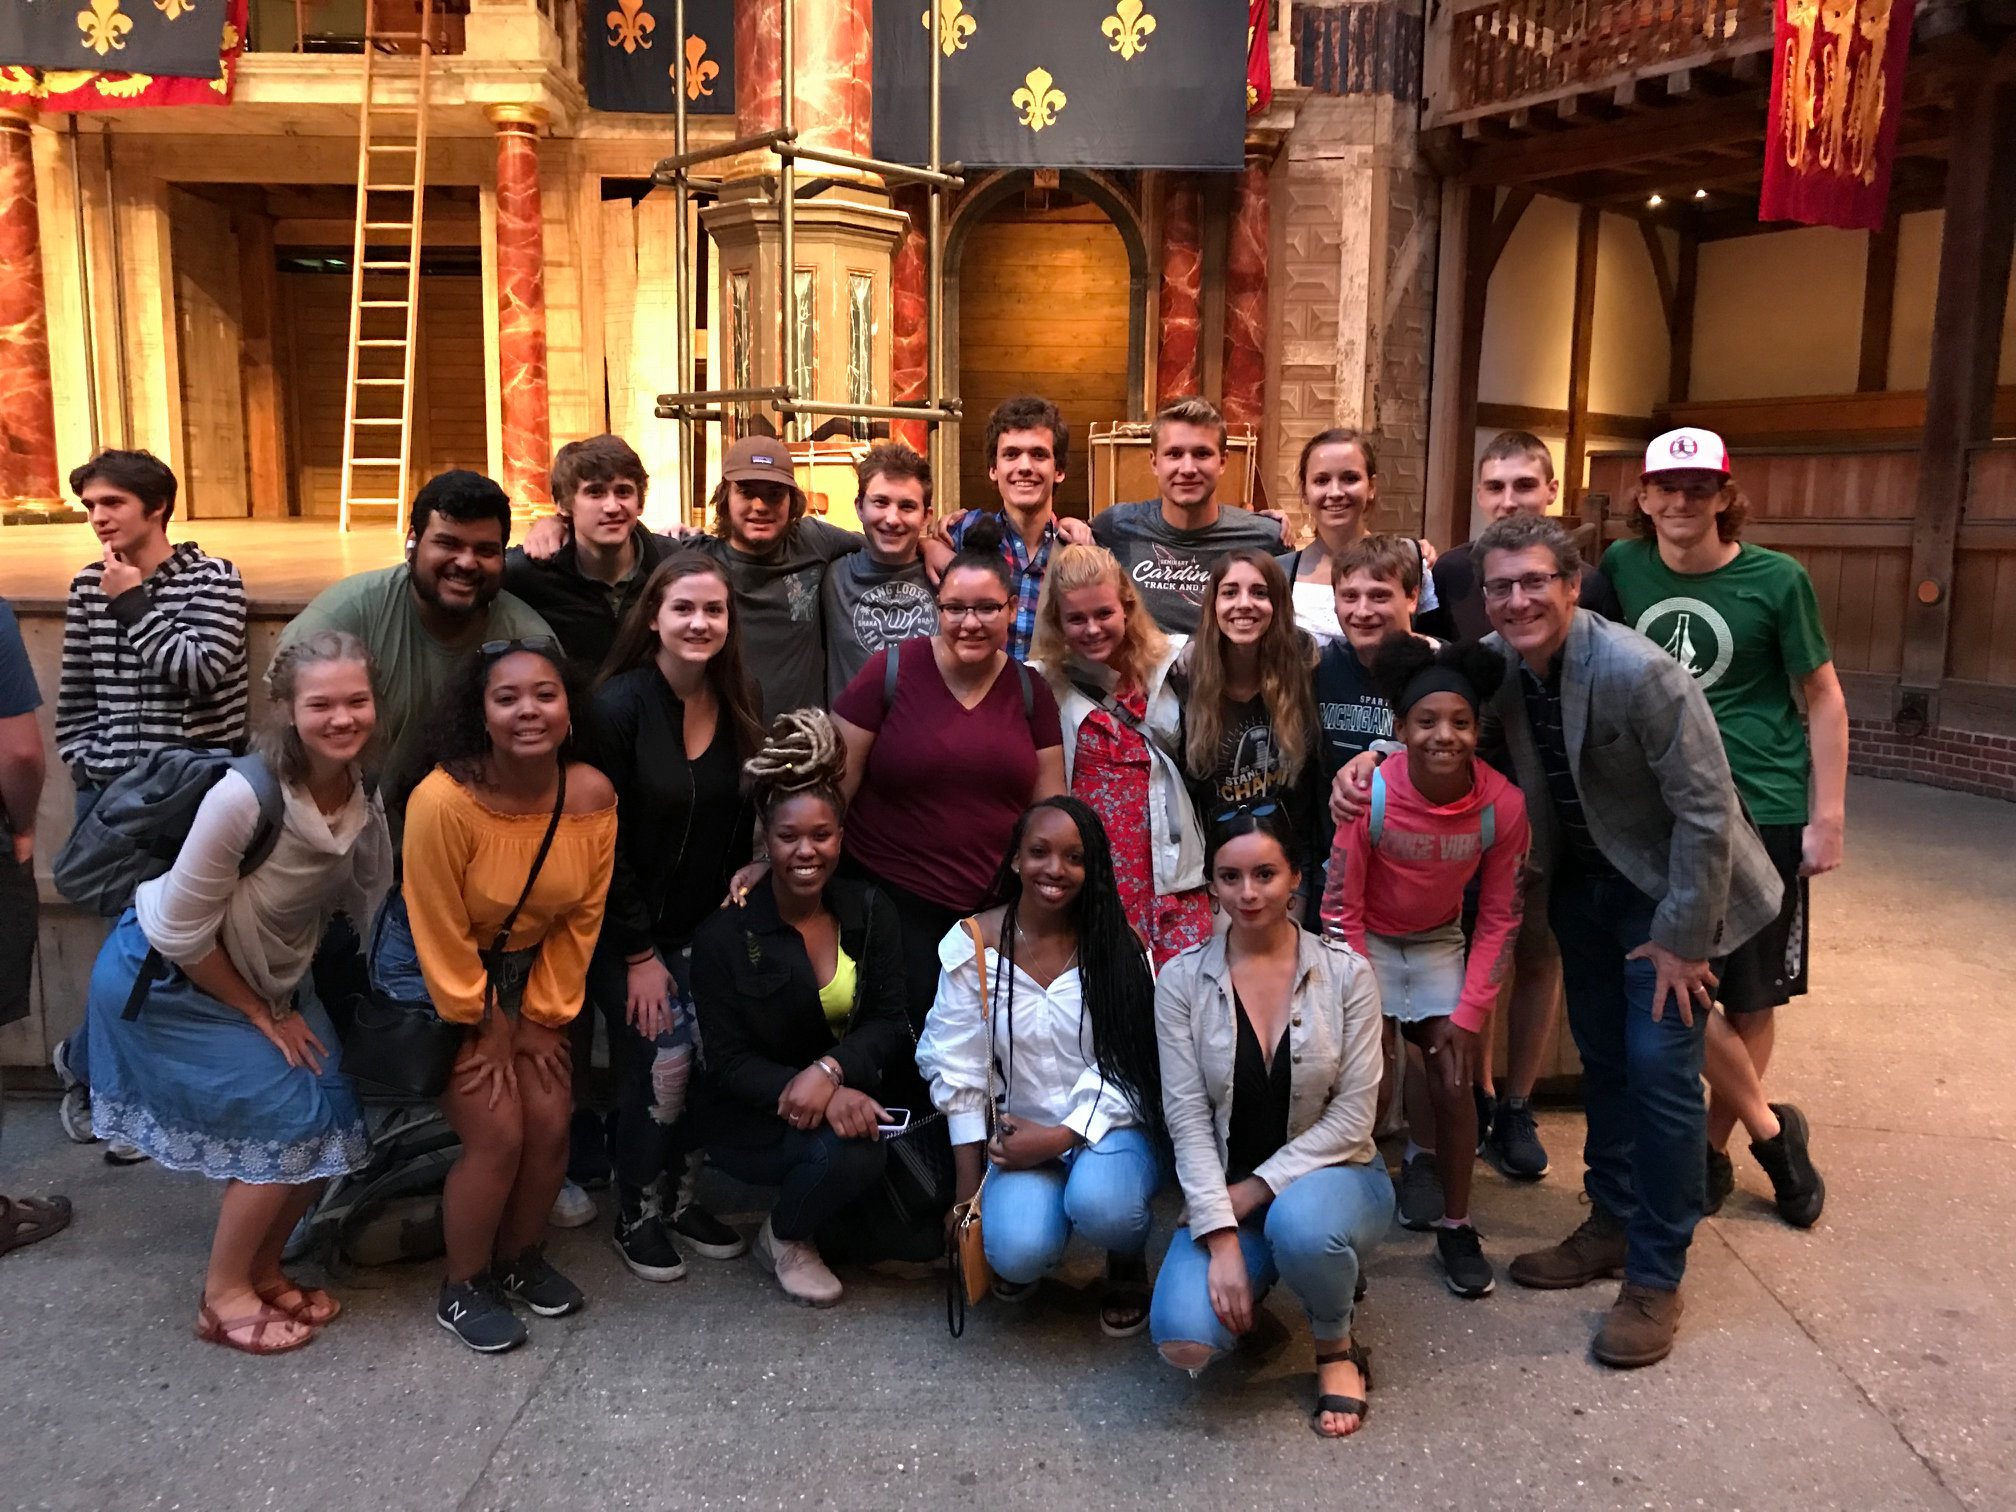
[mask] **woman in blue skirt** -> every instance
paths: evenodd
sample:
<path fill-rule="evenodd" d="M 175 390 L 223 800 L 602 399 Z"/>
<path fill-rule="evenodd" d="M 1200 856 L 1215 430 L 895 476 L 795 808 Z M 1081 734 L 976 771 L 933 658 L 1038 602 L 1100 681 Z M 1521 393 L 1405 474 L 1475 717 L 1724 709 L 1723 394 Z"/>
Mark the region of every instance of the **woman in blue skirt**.
<path fill-rule="evenodd" d="M 227 1182 L 194 1331 L 200 1339 L 255 1354 L 278 1353 L 308 1343 L 340 1310 L 327 1292 L 295 1284 L 281 1270 L 282 1245 L 327 1178 L 356 1169 L 366 1158 L 366 1133 L 358 1100 L 338 1065 L 337 1038 L 308 981 L 309 966 L 328 921 L 339 911 L 364 920 L 391 879 L 391 852 L 382 806 L 360 779 L 358 764 L 377 722 L 368 651 L 350 634 L 324 630 L 280 652 L 267 679 L 276 714 L 257 744 L 282 791 L 282 823 L 268 858 L 243 877 L 239 869 L 259 826 L 261 805 L 249 780 L 229 772 L 207 793 L 172 869 L 141 886 L 95 962 L 88 1008 L 94 1127 L 100 1137 L 130 1141 L 165 1168 L 200 1172 Z M 122 1015 L 151 946 L 165 962 L 136 1018 Z"/>

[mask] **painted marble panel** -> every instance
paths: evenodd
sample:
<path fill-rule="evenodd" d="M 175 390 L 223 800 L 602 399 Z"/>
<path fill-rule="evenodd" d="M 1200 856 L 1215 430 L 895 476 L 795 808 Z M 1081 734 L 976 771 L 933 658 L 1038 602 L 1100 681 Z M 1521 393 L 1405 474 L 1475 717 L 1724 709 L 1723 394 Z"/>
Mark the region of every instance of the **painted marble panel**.
<path fill-rule="evenodd" d="M 55 422 L 48 347 L 47 313 L 39 239 L 38 214 L 30 122 L 20 116 L 0 114 L 0 503 L 47 507 L 60 501 L 56 459 Z"/>
<path fill-rule="evenodd" d="M 550 502 L 549 475 L 551 460 L 543 237 L 536 128 L 518 121 L 498 123 L 496 250 L 503 479 L 499 480 L 517 508 Z"/>
<path fill-rule="evenodd" d="M 1156 379 L 1157 405 L 1163 405 L 1178 397 L 1199 394 L 1202 388 L 1201 339 L 1202 252 L 1201 247 L 1202 191 L 1197 177 L 1188 174 L 1171 177 L 1163 203 L 1160 291 L 1158 317 L 1160 343 Z"/>

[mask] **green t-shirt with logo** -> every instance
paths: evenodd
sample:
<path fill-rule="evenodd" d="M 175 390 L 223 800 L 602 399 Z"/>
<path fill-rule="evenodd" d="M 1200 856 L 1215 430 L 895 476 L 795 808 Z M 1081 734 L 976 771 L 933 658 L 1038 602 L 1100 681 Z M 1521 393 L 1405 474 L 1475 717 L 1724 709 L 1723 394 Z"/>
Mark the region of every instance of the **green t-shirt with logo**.
<path fill-rule="evenodd" d="M 1809 816 L 1810 755 L 1806 728 L 1791 685 L 1832 660 L 1809 575 L 1794 557 L 1746 543 L 1732 562 L 1707 573 L 1683 574 L 1666 567 L 1652 542 L 1634 539 L 1617 543 L 1604 554 L 1601 565 L 1623 604 L 1626 621 L 1692 671 L 1717 719 L 1738 791 L 1757 825 L 1804 824 Z"/>

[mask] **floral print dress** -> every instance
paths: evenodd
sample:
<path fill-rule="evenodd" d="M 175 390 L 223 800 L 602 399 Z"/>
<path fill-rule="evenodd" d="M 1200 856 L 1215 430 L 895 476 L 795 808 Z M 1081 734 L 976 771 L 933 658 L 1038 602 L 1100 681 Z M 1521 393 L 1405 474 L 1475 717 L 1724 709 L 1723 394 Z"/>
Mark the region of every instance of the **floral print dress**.
<path fill-rule="evenodd" d="M 1118 889 L 1126 918 L 1148 946 L 1156 970 L 1181 950 L 1209 939 L 1213 929 L 1209 901 L 1202 887 L 1164 896 L 1155 893 L 1149 804 L 1152 761 L 1143 735 L 1103 709 L 1094 708 L 1079 725 L 1071 791 L 1099 813 L 1109 836 Z M 1144 693 L 1130 686 L 1116 693 L 1117 702 L 1139 719 L 1147 717 Z"/>

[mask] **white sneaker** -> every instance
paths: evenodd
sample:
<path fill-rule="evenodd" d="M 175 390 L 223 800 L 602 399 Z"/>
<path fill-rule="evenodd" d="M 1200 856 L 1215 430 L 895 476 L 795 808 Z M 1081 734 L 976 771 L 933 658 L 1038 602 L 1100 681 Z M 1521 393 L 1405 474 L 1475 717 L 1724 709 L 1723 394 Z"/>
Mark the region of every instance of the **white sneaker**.
<path fill-rule="evenodd" d="M 594 1201 L 580 1185 L 569 1180 L 564 1182 L 549 1213 L 549 1221 L 553 1226 L 563 1228 L 578 1228 L 594 1222 L 599 1213 Z"/>
<path fill-rule="evenodd" d="M 782 1290 L 800 1305 L 823 1308 L 837 1304 L 845 1293 L 842 1284 L 826 1265 L 815 1246 L 808 1241 L 781 1241 L 776 1238 L 767 1217 L 755 1240 L 753 1252 L 759 1264 L 774 1274 Z"/>

